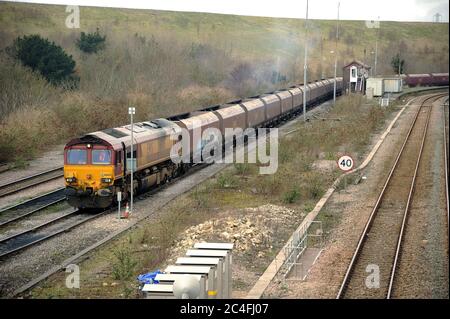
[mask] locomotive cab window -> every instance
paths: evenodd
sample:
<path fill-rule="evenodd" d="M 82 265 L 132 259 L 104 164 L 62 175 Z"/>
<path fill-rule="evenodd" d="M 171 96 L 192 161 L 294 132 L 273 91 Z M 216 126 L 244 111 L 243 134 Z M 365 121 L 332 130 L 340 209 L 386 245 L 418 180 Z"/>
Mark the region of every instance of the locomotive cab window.
<path fill-rule="evenodd" d="M 92 150 L 92 164 L 110 164 L 111 162 L 111 151 L 109 150 Z"/>
<path fill-rule="evenodd" d="M 67 151 L 67 163 L 70 164 L 80 165 L 81 164 L 87 164 L 87 150 L 79 149 L 71 149 Z"/>

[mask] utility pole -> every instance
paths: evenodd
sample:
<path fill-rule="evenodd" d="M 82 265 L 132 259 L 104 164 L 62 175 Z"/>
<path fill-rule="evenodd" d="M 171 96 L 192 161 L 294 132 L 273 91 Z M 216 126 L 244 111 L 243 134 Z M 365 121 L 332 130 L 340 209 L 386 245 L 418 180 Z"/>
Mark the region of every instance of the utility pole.
<path fill-rule="evenodd" d="M 134 188 L 133 181 L 134 165 L 134 161 L 133 146 L 134 142 L 133 133 L 133 116 L 135 113 L 135 107 L 129 107 L 128 112 L 130 114 L 131 130 L 131 160 L 130 171 L 131 185 L 130 196 L 131 194 L 130 203 L 130 215 L 133 211 L 133 196 Z"/>
<path fill-rule="evenodd" d="M 307 52 L 308 32 L 308 4 L 309 0 L 307 0 L 306 12 L 305 31 L 305 44 L 304 71 L 304 83 L 303 102 L 303 114 L 305 125 L 306 123 L 306 102 L 307 82 Z"/>
<path fill-rule="evenodd" d="M 334 72 L 334 80 L 333 99 L 333 106 L 335 106 L 336 102 L 336 89 L 337 83 L 336 85 L 337 69 L 337 64 L 338 48 L 339 28 L 339 16 L 340 2 L 338 2 L 337 24 L 336 31 L 335 51 L 335 55 Z"/>
<path fill-rule="evenodd" d="M 379 30 L 380 26 L 379 25 L 379 18 L 381 17 L 378 17 L 378 24 L 376 38 L 375 53 L 374 70 L 374 76 L 378 75 L 377 74 L 377 58 L 378 46 Z"/>

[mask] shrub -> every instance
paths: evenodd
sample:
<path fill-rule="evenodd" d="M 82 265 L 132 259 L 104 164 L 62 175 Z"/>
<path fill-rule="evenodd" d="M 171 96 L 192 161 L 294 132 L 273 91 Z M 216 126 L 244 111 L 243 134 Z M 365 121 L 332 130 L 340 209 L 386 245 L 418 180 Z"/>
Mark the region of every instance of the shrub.
<path fill-rule="evenodd" d="M 121 280 L 125 280 L 129 279 L 133 276 L 134 272 L 134 268 L 136 267 L 137 263 L 131 256 L 129 249 L 122 248 L 114 252 L 116 258 L 116 262 L 111 266 L 113 267 L 112 272 L 114 279 Z"/>
<path fill-rule="evenodd" d="M 320 197 L 323 193 L 324 191 L 322 186 L 323 182 L 317 174 L 309 175 L 306 179 L 306 188 L 307 194 L 310 199 L 316 199 Z"/>
<path fill-rule="evenodd" d="M 11 55 L 21 61 L 23 65 L 30 67 L 34 71 L 38 71 L 49 82 L 53 84 L 59 84 L 66 81 L 76 83 L 77 79 L 74 75 L 75 62 L 72 58 L 72 56 L 67 55 L 64 50 L 53 42 L 51 42 L 47 39 L 42 38 L 38 35 L 28 35 L 30 36 L 19 37 L 15 40 L 12 46 L 7 49 L 10 54 Z"/>
<path fill-rule="evenodd" d="M 102 36 L 99 34 L 99 30 L 98 29 L 93 33 L 89 33 L 81 32 L 80 37 L 80 38 L 76 40 L 76 44 L 78 48 L 82 51 L 86 53 L 95 53 L 100 50 L 104 49 L 105 46 L 106 36 Z"/>
<path fill-rule="evenodd" d="M 297 188 L 295 188 L 291 190 L 284 194 L 284 198 L 283 199 L 285 203 L 292 203 L 296 202 L 299 198 L 300 197 L 300 193 Z"/>
<path fill-rule="evenodd" d="M 400 54 L 397 53 L 393 58 L 392 56 L 391 65 L 394 72 L 394 73 L 398 74 L 399 72 L 402 73 L 404 72 L 404 68 L 405 60 L 400 58 Z"/>

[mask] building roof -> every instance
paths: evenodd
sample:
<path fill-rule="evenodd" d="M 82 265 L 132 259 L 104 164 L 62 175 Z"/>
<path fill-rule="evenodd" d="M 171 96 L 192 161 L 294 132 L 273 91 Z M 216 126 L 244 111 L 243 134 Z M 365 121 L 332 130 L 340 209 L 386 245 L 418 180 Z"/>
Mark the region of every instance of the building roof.
<path fill-rule="evenodd" d="M 366 69 L 371 69 L 371 66 L 368 65 L 358 60 L 353 60 L 353 61 L 343 67 L 344 68 L 346 68 L 353 65 L 358 65 Z"/>

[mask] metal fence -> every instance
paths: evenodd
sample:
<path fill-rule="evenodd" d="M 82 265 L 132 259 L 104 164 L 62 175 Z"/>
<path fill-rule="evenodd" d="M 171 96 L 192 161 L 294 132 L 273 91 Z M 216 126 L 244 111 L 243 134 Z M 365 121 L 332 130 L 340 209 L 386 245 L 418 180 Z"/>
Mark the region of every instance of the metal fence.
<path fill-rule="evenodd" d="M 321 248 L 323 244 L 322 235 L 322 221 L 313 221 L 306 224 L 300 229 L 293 234 L 292 239 L 285 247 L 285 254 L 287 257 L 284 264 L 281 268 L 280 273 L 285 280 L 290 275 L 294 275 L 288 280 L 304 280 L 304 276 L 298 276 L 305 273 L 304 264 L 298 261 L 308 248 Z"/>

